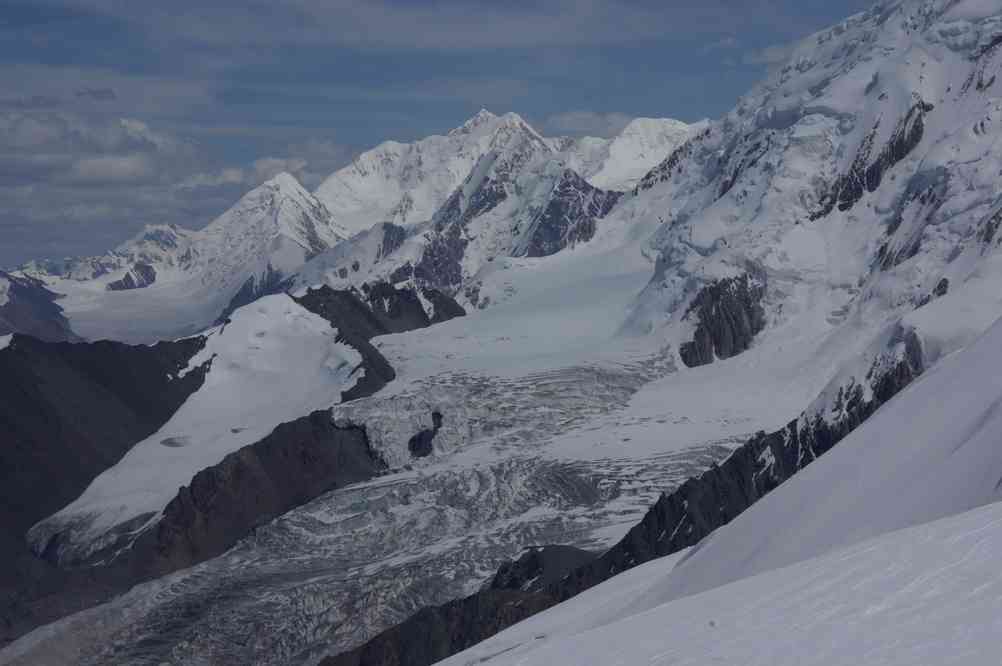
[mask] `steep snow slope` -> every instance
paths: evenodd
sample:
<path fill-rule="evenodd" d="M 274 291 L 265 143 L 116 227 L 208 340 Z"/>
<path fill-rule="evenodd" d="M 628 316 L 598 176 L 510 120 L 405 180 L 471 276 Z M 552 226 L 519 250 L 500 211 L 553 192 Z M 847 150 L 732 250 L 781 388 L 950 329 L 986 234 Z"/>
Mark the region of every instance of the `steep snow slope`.
<path fill-rule="evenodd" d="M 648 172 L 662 161 L 691 136 L 705 129 L 707 122 L 703 121 L 690 125 L 669 118 L 635 118 L 619 134 L 609 139 L 589 137 L 566 141 L 566 146 L 560 146 L 569 167 L 578 173 L 594 186 L 601 189 L 620 191 L 632 190 Z"/>
<path fill-rule="evenodd" d="M 311 257 L 336 244 L 345 236 L 324 206 L 287 174 L 281 174 L 245 195 L 238 203 L 199 232 L 172 226 L 153 226 L 109 254 L 98 258 L 28 264 L 22 272 L 43 280 L 50 289 L 66 296 L 60 302 L 75 331 L 87 339 L 107 338 L 143 343 L 195 333 L 214 323 L 222 315 L 262 294 L 271 293 Z"/>
<path fill-rule="evenodd" d="M 882 320 L 888 323 L 932 299 L 972 283 L 997 280 L 999 190 L 998 107 L 992 75 L 999 68 L 999 3 L 887 2 L 801 42 L 789 63 L 743 98 L 735 110 L 699 134 L 645 178 L 637 189 L 662 192 L 664 224 L 651 243 L 659 256 L 658 269 L 630 322 L 635 331 L 658 330 L 665 325 L 691 365 L 741 352 L 730 341 L 795 317 L 805 305 L 797 292 L 810 284 L 828 291 L 833 301 L 831 323 L 853 326 Z M 977 319 L 981 327 L 998 313 L 990 289 L 970 288 L 967 308 L 986 312 Z M 711 303 L 724 304 L 742 326 L 713 317 Z M 955 320 L 960 329 L 974 325 Z"/>
<path fill-rule="evenodd" d="M 122 460 L 96 478 L 79 498 L 50 518 L 33 527 L 28 537 L 38 553 L 44 551 L 53 535 L 59 535 L 59 558 L 76 562 L 112 544 L 129 541 L 156 521 L 167 502 L 200 470 L 219 462 L 229 453 L 262 439 L 277 425 L 334 404 L 357 380 L 361 357 L 355 349 L 336 341 L 338 333 L 328 321 L 303 309 L 286 295 L 273 295 L 236 311 L 230 322 L 209 332 L 204 349 L 189 362 L 188 370 L 212 360 L 203 384 L 157 432 L 132 447 Z"/>
<path fill-rule="evenodd" d="M 778 491 L 757 503 L 738 520 L 711 536 L 658 588 L 653 599 L 666 600 L 690 594 L 742 577 L 812 557 L 838 547 L 889 531 L 933 520 L 1002 499 L 1002 455 L 996 434 L 1002 422 L 1002 370 L 995 352 L 1002 343 L 1002 324 L 996 324 L 976 343 L 944 360 L 875 414 L 869 421 L 818 462 L 802 471 Z"/>
<path fill-rule="evenodd" d="M 434 136 L 409 144 L 390 141 L 360 155 L 348 166 L 334 173 L 317 188 L 316 195 L 352 234 L 368 229 L 376 224 L 385 222 L 403 225 L 427 221 L 468 175 L 479 159 L 489 150 L 494 136 L 500 127 L 522 121 L 514 113 L 498 117 L 484 109 L 472 118 L 444 136 Z"/>
<path fill-rule="evenodd" d="M 841 666 L 850 663 L 899 665 L 944 664 L 986 666 L 997 662 L 997 637 L 1002 630 L 1002 581 L 997 574 L 996 555 L 1002 544 L 1002 506 L 995 504 L 942 520 L 883 535 L 848 548 L 638 612 L 631 608 L 631 599 L 645 596 L 671 568 L 676 558 L 659 559 L 612 580 L 441 663 L 445 666 L 572 663 L 583 666 L 605 664 L 706 664 Z"/>

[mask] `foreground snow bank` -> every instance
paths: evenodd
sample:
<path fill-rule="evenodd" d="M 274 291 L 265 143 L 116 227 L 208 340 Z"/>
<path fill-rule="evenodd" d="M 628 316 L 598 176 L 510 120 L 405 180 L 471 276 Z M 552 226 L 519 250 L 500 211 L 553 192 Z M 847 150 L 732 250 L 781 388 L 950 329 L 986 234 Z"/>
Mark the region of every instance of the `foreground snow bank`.
<path fill-rule="evenodd" d="M 625 574 L 627 585 L 618 577 L 565 604 L 558 606 L 442 663 L 448 666 L 480 664 L 532 666 L 558 663 L 582 666 L 613 664 L 712 664 L 830 666 L 856 663 L 910 666 L 916 664 L 994 664 L 998 657 L 998 636 L 1002 634 L 1002 578 L 998 575 L 997 554 L 1002 548 L 1002 505 L 996 504 L 939 521 L 889 534 L 825 556 L 740 581 L 630 615 L 609 616 L 602 611 L 608 598 L 614 607 L 624 607 L 623 595 L 643 594 L 656 585 L 671 561 L 654 561 Z"/>

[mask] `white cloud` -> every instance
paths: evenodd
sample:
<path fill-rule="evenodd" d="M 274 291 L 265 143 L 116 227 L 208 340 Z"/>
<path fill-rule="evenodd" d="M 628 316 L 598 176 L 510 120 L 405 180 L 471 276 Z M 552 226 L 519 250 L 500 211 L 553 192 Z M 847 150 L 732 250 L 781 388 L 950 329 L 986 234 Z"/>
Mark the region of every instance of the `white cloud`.
<path fill-rule="evenodd" d="M 67 181 L 77 184 L 114 184 L 143 182 L 151 179 L 157 174 L 152 161 L 147 155 L 134 154 L 91 157 L 80 159 L 73 164 L 68 173 L 64 176 Z"/>
<path fill-rule="evenodd" d="M 216 171 L 207 173 L 203 172 L 194 174 L 183 179 L 177 186 L 181 189 L 189 189 L 212 188 L 244 184 L 247 179 L 246 172 L 240 168 L 229 167 L 220 169 Z"/>
<path fill-rule="evenodd" d="M 257 48 L 266 43 L 327 44 L 372 49 L 471 50 L 635 43 L 643 40 L 688 39 L 695 35 L 713 36 L 747 30 L 754 25 L 766 26 L 789 20 L 789 16 L 778 15 L 774 3 L 752 0 L 736 4 L 728 0 L 680 0 L 668 4 L 622 0 L 552 0 L 546 3 L 499 3 L 486 0 L 443 0 L 431 4 L 385 0 L 292 0 L 278 5 L 267 0 L 245 0 L 239 13 L 218 4 L 180 0 L 170 5 L 118 2 L 114 0 L 60 0 L 63 4 L 81 6 L 142 25 L 154 31 L 199 44 Z"/>
<path fill-rule="evenodd" d="M 735 37 L 731 36 L 727 36 L 702 46 L 701 53 L 705 55 L 712 52 L 724 50 L 730 50 L 736 48 L 739 43 Z"/>

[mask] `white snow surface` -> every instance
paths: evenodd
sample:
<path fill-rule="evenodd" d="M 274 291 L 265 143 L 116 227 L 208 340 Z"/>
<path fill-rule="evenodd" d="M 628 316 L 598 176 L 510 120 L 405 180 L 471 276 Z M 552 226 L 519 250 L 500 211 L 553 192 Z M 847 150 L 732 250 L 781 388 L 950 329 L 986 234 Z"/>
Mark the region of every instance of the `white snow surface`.
<path fill-rule="evenodd" d="M 316 195 L 353 235 L 384 222 L 406 225 L 428 222 L 451 194 L 467 180 L 477 163 L 494 148 L 498 134 L 529 126 L 520 116 L 512 112 L 498 116 L 486 110 L 482 110 L 472 118 L 443 136 L 431 136 L 410 144 L 388 141 L 360 155 L 349 165 L 334 173 L 317 188 Z M 612 139 L 592 138 L 543 140 L 574 169 L 598 188 L 627 190 L 653 166 L 662 160 L 689 135 L 690 126 L 672 119 L 637 118 Z"/>
<path fill-rule="evenodd" d="M 686 140 L 706 127 L 707 121 L 690 124 L 667 118 L 635 118 L 617 135 L 609 139 L 586 137 L 569 142 L 567 148 L 562 152 L 569 167 L 577 172 L 595 187 L 608 190 L 627 191 L 633 189 L 650 170 L 661 162 Z"/>
<path fill-rule="evenodd" d="M 0 307 L 4 306 L 9 302 L 10 282 L 6 279 L 0 276 Z"/>
<path fill-rule="evenodd" d="M 228 324 L 209 331 L 206 346 L 192 360 L 182 375 L 211 360 L 211 366 L 203 384 L 159 431 L 133 446 L 121 461 L 98 476 L 77 500 L 30 530 L 28 539 L 39 544 L 57 532 L 69 529 L 64 536 L 80 549 L 68 548 L 77 557 L 100 548 L 111 537 L 107 531 L 129 520 L 152 513 L 148 524 L 156 521 L 162 509 L 197 472 L 219 462 L 228 454 L 267 436 L 276 426 L 339 402 L 341 393 L 355 384 L 359 374 L 353 374 L 362 359 L 356 350 L 336 341 L 337 332 L 325 319 L 310 313 L 284 294 L 265 297 L 236 311 Z"/>
<path fill-rule="evenodd" d="M 314 255 L 338 243 L 345 235 L 328 210 L 290 175 L 282 173 L 245 195 L 240 201 L 202 230 L 196 231 L 165 225 L 150 226 L 131 240 L 103 257 L 29 264 L 22 272 L 43 280 L 50 289 L 66 296 L 59 302 L 74 331 L 86 339 L 114 339 L 137 344 L 192 335 L 213 324 L 248 279 L 259 285 L 273 275 L 289 277 Z M 138 262 L 154 268 L 157 280 L 151 285 L 140 289 L 108 291 L 108 284 L 123 277 Z"/>
<path fill-rule="evenodd" d="M 13 334 L 6 335 L 0 336 L 0 350 L 6 349 L 12 343 Z"/>
<path fill-rule="evenodd" d="M 445 666 L 574 664 L 578 666 L 617 664 L 775 666 L 842 666 L 855 663 L 906 666 L 921 664 L 988 666 L 998 662 L 998 637 L 1002 632 L 1002 582 L 997 569 L 997 554 L 1002 547 L 1002 505 L 995 504 L 941 520 L 884 535 L 842 550 L 644 610 L 633 609 L 630 601 L 650 595 L 670 573 L 675 557 L 656 560 L 621 575 L 441 663 Z"/>

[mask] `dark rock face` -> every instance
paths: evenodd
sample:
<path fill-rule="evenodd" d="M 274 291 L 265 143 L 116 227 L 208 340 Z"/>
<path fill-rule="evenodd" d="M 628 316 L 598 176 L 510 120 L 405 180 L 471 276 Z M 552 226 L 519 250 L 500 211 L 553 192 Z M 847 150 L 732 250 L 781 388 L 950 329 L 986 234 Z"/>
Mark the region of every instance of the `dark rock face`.
<path fill-rule="evenodd" d="M 390 331 L 385 324 L 359 296 L 354 290 L 335 290 L 325 284 L 319 288 L 309 289 L 305 295 L 294 300 L 308 310 L 328 320 L 351 343 L 358 339 L 367 341 L 376 336 L 389 334 Z"/>
<path fill-rule="evenodd" d="M 933 291 L 932 295 L 936 298 L 941 297 L 947 294 L 949 289 L 949 280 L 944 277 L 937 284 Z"/>
<path fill-rule="evenodd" d="M 431 324 L 441 323 L 467 314 L 465 309 L 457 303 L 455 299 L 437 289 L 431 288 L 421 288 L 421 292 L 425 299 L 430 302 L 434 310 L 431 317 Z"/>
<path fill-rule="evenodd" d="M 545 209 L 538 215 L 529 232 L 523 255 L 531 257 L 547 256 L 580 242 L 589 241 L 595 234 L 596 220 L 605 216 L 622 197 L 622 193 L 602 190 L 595 188 L 573 171 L 568 169 L 564 171 Z"/>
<path fill-rule="evenodd" d="M 360 367 L 365 373 L 349 390 L 342 392 L 342 401 L 346 402 L 373 395 L 395 378 L 396 374 L 389 362 L 369 341 L 373 337 L 389 333 L 381 320 L 353 292 L 335 290 L 325 285 L 317 289 L 310 290 L 302 297 L 294 300 L 308 310 L 322 317 L 338 330 L 337 340 L 346 343 L 358 351 L 363 359 Z"/>
<path fill-rule="evenodd" d="M 0 551 L 4 557 L 3 586 L 0 590 L 0 644 L 14 639 L 37 626 L 106 601 L 141 582 L 202 562 L 225 552 L 254 528 L 328 491 L 377 476 L 387 468 L 384 462 L 370 446 L 364 428 L 340 427 L 333 422 L 329 411 L 319 411 L 276 428 L 269 436 L 226 457 L 222 462 L 199 472 L 165 508 L 162 520 L 152 529 L 140 535 L 130 549 L 99 566 L 63 570 L 33 556 L 20 540 L 20 551 Z M 14 537 L 3 534 L 0 538 L 2 546 Z"/>
<path fill-rule="evenodd" d="M 49 343 L 16 334 L 9 348 L 0 351 L 0 430 L 4 435 L 4 446 L 0 448 L 0 477 L 6 526 L 33 522 L 52 513 L 76 497 L 97 474 L 118 461 L 131 445 L 155 432 L 203 382 L 208 363 L 179 378 L 178 374 L 204 345 L 204 338 L 199 337 L 173 342 L 161 342 L 153 346 L 132 346 L 110 341 L 91 343 Z"/>
<path fill-rule="evenodd" d="M 862 198 L 865 192 L 873 192 L 879 187 L 886 172 L 903 159 L 920 143 L 924 135 L 925 115 L 933 110 L 933 105 L 919 99 L 899 122 L 887 143 L 875 158 L 871 160 L 877 128 L 873 128 L 862 144 L 848 173 L 839 177 L 825 195 L 820 200 L 818 209 L 809 216 L 812 221 L 825 217 L 837 207 L 841 211 L 848 211 Z"/>
<path fill-rule="evenodd" d="M 388 256 L 401 247 L 407 238 L 407 230 L 403 227 L 389 223 L 382 224 L 383 232 L 383 239 L 377 252 L 376 260 L 378 261 L 384 257 Z"/>
<path fill-rule="evenodd" d="M 413 457 L 427 457 L 433 453 L 433 441 L 442 425 L 443 415 L 438 411 L 432 413 L 433 427 L 430 429 L 423 430 L 412 437 L 408 442 L 408 449 Z"/>
<path fill-rule="evenodd" d="M 324 660 L 324 666 L 426 666 L 463 650 L 540 611 L 550 607 L 638 565 L 695 545 L 716 529 L 724 525 L 830 449 L 924 371 L 921 344 L 914 332 L 899 332 L 904 351 L 897 361 L 879 371 L 876 363 L 866 379 L 872 389 L 872 399 L 866 402 L 863 387 L 854 380 L 840 390 L 829 420 L 806 413 L 774 433 L 760 433 L 736 450 L 728 459 L 662 497 L 621 541 L 599 557 L 590 559 L 558 579 L 541 586 L 530 584 L 527 590 L 509 588 L 525 586 L 527 572 L 535 571 L 530 554 L 513 563 L 504 564 L 488 587 L 467 598 L 422 611 L 352 651 Z"/>
<path fill-rule="evenodd" d="M 451 297 L 437 289 L 426 287 L 409 287 L 399 288 L 386 282 L 363 286 L 367 302 L 373 312 L 389 333 L 398 333 L 422 328 L 466 314 L 465 310 Z M 421 301 L 421 296 L 435 308 L 430 317 Z"/>
<path fill-rule="evenodd" d="M 363 286 L 367 304 L 389 333 L 397 333 L 427 327 L 431 322 L 414 288 L 407 288 L 401 289 L 387 283 L 382 282 L 376 284 Z"/>
<path fill-rule="evenodd" d="M 163 517 L 155 529 L 143 534 L 132 548 L 133 567 L 143 571 L 143 578 L 157 576 L 190 566 L 222 554 L 255 528 L 331 490 L 372 478 L 386 469 L 386 464 L 370 445 L 364 428 L 335 426 L 329 411 L 320 411 L 279 426 L 267 438 L 228 455 L 218 464 L 200 471 L 165 508 Z"/>
<path fill-rule="evenodd" d="M 633 194 L 638 194 L 651 188 L 660 183 L 665 182 L 684 170 L 687 162 L 699 144 L 710 136 L 711 129 L 707 128 L 696 136 L 689 139 L 677 148 L 664 160 L 645 175 L 634 189 Z"/>
<path fill-rule="evenodd" d="M 500 590 L 518 590 L 528 592 L 545 590 L 549 585 L 557 583 L 572 571 L 579 568 L 596 559 L 597 554 L 567 546 L 550 545 L 528 549 L 519 559 L 503 563 L 485 589 Z"/>
<path fill-rule="evenodd" d="M 289 279 L 279 272 L 274 270 L 269 263 L 263 277 L 259 280 L 255 277 L 248 278 L 230 301 L 216 320 L 216 324 L 220 324 L 225 320 L 237 309 L 253 302 L 265 296 L 283 292 L 288 287 Z"/>
<path fill-rule="evenodd" d="M 152 285 L 156 279 L 156 272 L 153 266 L 142 263 L 136 263 L 130 271 L 122 278 L 108 284 L 106 288 L 109 291 L 129 290 L 143 288 Z"/>
<path fill-rule="evenodd" d="M 75 577 L 33 556 L 23 538 L 29 527 L 76 498 L 97 475 L 117 462 L 133 444 L 158 430 L 203 382 L 208 363 L 179 378 L 178 374 L 204 345 L 204 337 L 146 346 L 131 346 L 116 342 L 76 343 L 50 343 L 17 334 L 8 348 L 0 351 L 0 440 L 0 577 L 0 642 L 5 642 L 41 623 L 78 609 L 105 584 L 89 572 Z"/>
<path fill-rule="evenodd" d="M 756 141 L 749 146 L 741 146 L 738 155 L 728 156 L 736 159 L 730 175 L 724 179 L 717 198 L 723 198 L 734 186 L 743 173 L 757 164 L 767 153 L 772 143 L 772 133 L 767 133 L 764 140 Z M 739 147 L 735 145 L 735 152 Z"/>
<path fill-rule="evenodd" d="M 488 590 L 441 606 L 425 608 L 403 623 L 385 632 L 359 648 L 321 661 L 322 666 L 424 666 L 434 663 L 474 645 L 492 635 L 553 605 L 553 601 L 544 595 L 510 590 Z"/>
<path fill-rule="evenodd" d="M 765 313 L 760 303 L 765 290 L 762 279 L 754 279 L 747 275 L 719 280 L 702 289 L 691 303 L 684 317 L 698 322 L 693 340 L 680 346 L 679 352 L 684 363 L 690 368 L 711 363 L 716 358 L 730 358 L 748 349 L 753 339 L 765 326 Z"/>
<path fill-rule="evenodd" d="M 442 232 L 432 236 L 424 250 L 421 258 L 414 267 L 413 276 L 423 285 L 445 290 L 450 293 L 455 293 L 462 285 L 462 268 L 461 264 L 468 242 L 460 225 L 455 225 Z"/>
<path fill-rule="evenodd" d="M 75 341 L 79 339 L 72 331 L 62 309 L 56 302 L 59 296 L 45 287 L 43 283 L 33 278 L 19 277 L 0 271 L 0 279 L 8 282 L 7 302 L 0 306 L 0 335 L 20 333 L 43 340 L 55 342 L 62 341 Z"/>

